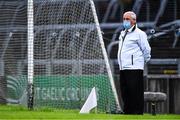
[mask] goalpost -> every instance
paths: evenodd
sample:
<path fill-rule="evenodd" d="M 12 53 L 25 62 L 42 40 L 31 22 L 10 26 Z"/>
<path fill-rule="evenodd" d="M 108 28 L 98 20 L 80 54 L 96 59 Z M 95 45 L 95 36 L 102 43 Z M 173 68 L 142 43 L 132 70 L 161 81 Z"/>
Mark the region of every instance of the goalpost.
<path fill-rule="evenodd" d="M 116 110 L 121 111 L 115 86 L 110 66 L 104 44 L 93 0 L 34 0 L 28 0 L 27 10 L 28 14 L 27 43 L 28 50 L 27 53 L 27 60 L 28 98 L 28 108 L 45 106 L 71 109 L 74 108 L 81 108 L 92 87 L 97 87 L 98 101 L 98 111 L 112 111 Z"/>
<path fill-rule="evenodd" d="M 110 66 L 108 59 L 107 52 L 106 52 L 104 44 L 103 39 L 101 32 L 99 23 L 96 13 L 94 4 L 92 0 L 90 0 L 92 12 L 93 12 L 94 20 L 94 21 L 96 25 L 99 39 L 101 46 L 102 51 L 105 61 L 106 67 L 108 74 L 108 75 L 112 89 L 112 90 L 114 94 L 115 99 L 117 106 L 117 110 L 122 112 L 122 110 L 119 103 L 117 92 L 115 87 L 113 78 Z"/>
<path fill-rule="evenodd" d="M 34 93 L 33 83 L 34 69 L 34 15 L 33 0 L 28 0 L 27 11 L 27 21 L 28 19 L 27 23 L 28 21 L 27 25 L 27 29 L 28 33 L 27 33 L 28 49 L 28 72 L 27 70 L 28 74 L 28 85 L 27 89 L 28 95 L 27 93 L 28 103 L 28 107 L 29 109 L 33 109 L 33 103 L 34 99 L 33 101 Z"/>

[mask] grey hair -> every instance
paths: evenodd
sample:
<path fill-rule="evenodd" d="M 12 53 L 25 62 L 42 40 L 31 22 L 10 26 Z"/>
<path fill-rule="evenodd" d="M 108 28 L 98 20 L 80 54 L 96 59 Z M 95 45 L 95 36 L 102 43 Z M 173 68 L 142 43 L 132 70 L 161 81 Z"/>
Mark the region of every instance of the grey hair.
<path fill-rule="evenodd" d="M 125 14 L 130 14 L 132 18 L 132 19 L 136 20 L 136 15 L 133 11 L 129 11 L 124 13 Z"/>
<path fill-rule="evenodd" d="M 134 13 L 130 15 L 132 16 L 131 17 L 135 20 L 136 20 L 136 14 Z"/>

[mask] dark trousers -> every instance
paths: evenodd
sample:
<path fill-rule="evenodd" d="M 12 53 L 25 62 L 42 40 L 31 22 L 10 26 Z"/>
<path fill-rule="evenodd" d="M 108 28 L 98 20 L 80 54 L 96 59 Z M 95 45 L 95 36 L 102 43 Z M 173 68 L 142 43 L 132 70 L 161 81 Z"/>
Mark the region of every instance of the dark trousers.
<path fill-rule="evenodd" d="M 127 114 L 143 114 L 144 108 L 144 93 L 143 76 L 143 70 L 121 70 L 120 73 L 120 87 L 122 99 L 124 104 L 123 109 L 124 113 Z"/>

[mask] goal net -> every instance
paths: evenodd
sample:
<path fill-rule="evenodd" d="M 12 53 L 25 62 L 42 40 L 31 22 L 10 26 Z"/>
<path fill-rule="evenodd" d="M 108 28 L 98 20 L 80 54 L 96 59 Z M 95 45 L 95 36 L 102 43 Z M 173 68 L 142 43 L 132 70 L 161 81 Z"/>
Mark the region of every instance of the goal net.
<path fill-rule="evenodd" d="M 34 87 L 34 102 L 33 100 L 34 107 L 53 107 L 69 109 L 80 109 L 84 103 L 92 88 L 96 87 L 98 102 L 97 110 L 102 112 L 120 109 L 110 67 L 104 45 L 93 1 L 91 0 L 34 0 L 33 4 L 26 3 L 18 8 L 22 15 L 23 11 L 28 13 L 27 24 L 28 28 L 24 30 L 29 33 L 27 35 L 21 31 L 17 33 L 13 33 L 14 36 L 8 41 L 14 41 L 16 44 L 7 44 L 4 59 L 4 64 L 8 64 L 4 68 L 6 72 L 5 73 L 6 78 L 10 87 L 7 88 L 9 102 L 16 102 L 21 104 L 27 101 L 28 97 L 26 97 L 28 80 L 32 78 L 32 83 Z M 34 11 L 29 10 L 28 5 L 34 5 L 32 7 Z M 20 36 L 24 39 L 15 39 L 15 37 L 19 38 Z M 29 30 L 34 32 L 30 35 Z M 27 11 L 22 8 L 28 8 Z M 32 19 L 33 23 L 29 23 Z M 17 93 L 19 89 L 20 94 Z M 18 88 L 14 88 L 15 85 Z M 33 14 L 31 19 L 31 14 Z M 27 39 L 24 37 L 27 36 Z M 29 40 L 33 39 L 33 41 Z"/>

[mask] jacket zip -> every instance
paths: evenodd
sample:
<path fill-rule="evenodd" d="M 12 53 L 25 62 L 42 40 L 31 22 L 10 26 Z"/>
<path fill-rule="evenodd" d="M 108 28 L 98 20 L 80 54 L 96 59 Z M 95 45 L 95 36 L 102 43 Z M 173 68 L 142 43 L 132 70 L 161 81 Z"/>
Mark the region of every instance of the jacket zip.
<path fill-rule="evenodd" d="M 122 41 L 122 44 L 120 50 L 120 65 L 122 71 L 122 64 L 121 57 L 121 53 L 124 41 Z"/>
<path fill-rule="evenodd" d="M 124 37 L 122 37 L 122 44 L 120 50 L 120 65 L 122 71 L 122 64 L 121 57 L 121 53 L 124 41 L 124 40 L 126 36 L 128 31 L 126 31 Z"/>

